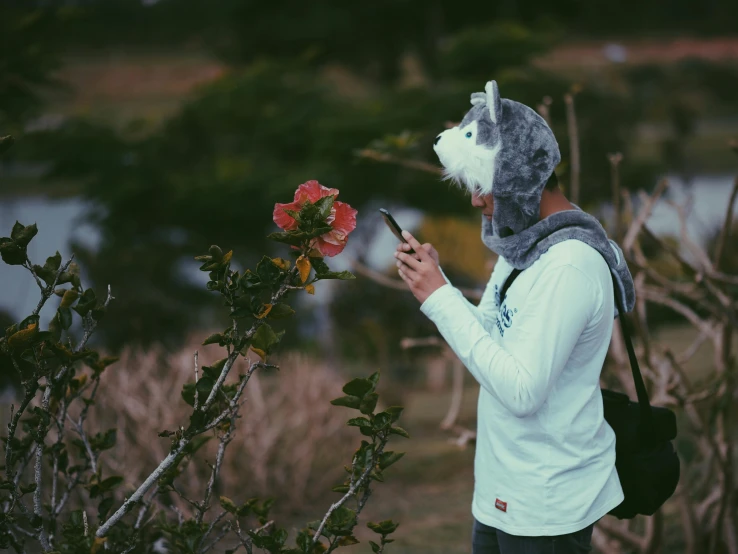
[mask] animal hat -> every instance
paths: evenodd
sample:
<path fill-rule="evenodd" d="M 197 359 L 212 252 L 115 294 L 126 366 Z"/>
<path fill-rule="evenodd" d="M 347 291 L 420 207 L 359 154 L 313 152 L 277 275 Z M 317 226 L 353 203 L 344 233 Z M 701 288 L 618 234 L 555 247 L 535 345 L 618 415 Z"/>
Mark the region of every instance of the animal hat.
<path fill-rule="evenodd" d="M 496 80 L 487 82 L 484 93 L 476 92 L 471 94 L 471 108 L 458 126 L 445 130 L 435 138 L 434 149 L 444 167 L 444 177 L 452 179 L 455 183 L 481 195 L 492 193 L 495 207 L 492 222 L 495 234 L 502 238 L 521 231 L 539 221 L 541 193 L 546 183 L 561 159 L 558 144 L 551 129 L 543 118 L 531 108 L 513 100 L 500 98 Z"/>

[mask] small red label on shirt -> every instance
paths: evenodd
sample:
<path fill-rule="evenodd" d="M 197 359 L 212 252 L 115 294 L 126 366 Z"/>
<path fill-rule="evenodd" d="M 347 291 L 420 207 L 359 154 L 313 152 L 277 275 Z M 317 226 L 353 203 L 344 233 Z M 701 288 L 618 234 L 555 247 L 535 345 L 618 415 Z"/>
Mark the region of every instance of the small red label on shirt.
<path fill-rule="evenodd" d="M 507 503 L 502 501 L 496 498 L 495 507 L 498 509 L 504 512 L 508 511 L 507 510 Z"/>

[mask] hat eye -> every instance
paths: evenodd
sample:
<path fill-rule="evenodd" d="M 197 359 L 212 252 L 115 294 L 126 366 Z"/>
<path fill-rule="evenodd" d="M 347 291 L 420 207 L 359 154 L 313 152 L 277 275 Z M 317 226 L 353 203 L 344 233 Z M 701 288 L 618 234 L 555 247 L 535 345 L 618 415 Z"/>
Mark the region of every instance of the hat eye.
<path fill-rule="evenodd" d="M 470 131 L 468 131 L 465 136 L 467 137 L 465 138 L 471 138 L 472 134 L 472 132 Z"/>

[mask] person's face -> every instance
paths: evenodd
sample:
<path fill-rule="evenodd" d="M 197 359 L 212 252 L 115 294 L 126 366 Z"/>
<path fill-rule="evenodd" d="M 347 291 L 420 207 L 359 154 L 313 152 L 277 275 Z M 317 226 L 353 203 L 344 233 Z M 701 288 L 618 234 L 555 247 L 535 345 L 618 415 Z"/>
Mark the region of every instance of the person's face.
<path fill-rule="evenodd" d="M 485 195 L 480 196 L 476 193 L 472 193 L 472 206 L 480 208 L 487 219 L 491 219 L 494 211 L 494 201 L 492 193 Z"/>

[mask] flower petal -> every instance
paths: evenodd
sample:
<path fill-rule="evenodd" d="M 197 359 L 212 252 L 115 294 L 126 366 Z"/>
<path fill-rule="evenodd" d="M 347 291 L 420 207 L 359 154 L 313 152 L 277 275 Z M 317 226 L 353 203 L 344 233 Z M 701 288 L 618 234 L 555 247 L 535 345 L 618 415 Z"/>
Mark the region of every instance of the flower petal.
<path fill-rule="evenodd" d="M 298 227 L 297 221 L 291 216 L 284 211 L 286 209 L 299 211 L 301 206 L 298 202 L 293 202 L 291 203 L 276 203 L 273 212 L 273 221 L 281 228 L 285 230 L 292 230 Z"/>
<path fill-rule="evenodd" d="M 334 205 L 336 211 L 334 220 L 331 223 L 332 228 L 340 231 L 347 235 L 353 231 L 356 227 L 356 217 L 358 210 L 354 209 L 347 203 L 336 201 Z"/>
<path fill-rule="evenodd" d="M 339 193 L 338 189 L 326 187 L 322 185 L 316 180 L 309 180 L 299 186 L 295 193 L 294 200 L 302 203 L 306 200 L 309 200 L 314 203 L 315 202 L 324 196 L 333 195 L 337 197 Z"/>

